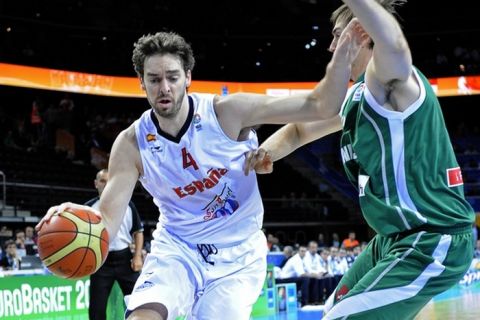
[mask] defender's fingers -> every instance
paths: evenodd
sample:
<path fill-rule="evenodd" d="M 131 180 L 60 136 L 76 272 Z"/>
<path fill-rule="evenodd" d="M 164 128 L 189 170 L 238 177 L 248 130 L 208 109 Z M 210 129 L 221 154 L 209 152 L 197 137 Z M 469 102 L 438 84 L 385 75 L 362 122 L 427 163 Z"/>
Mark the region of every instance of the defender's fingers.
<path fill-rule="evenodd" d="M 245 160 L 243 168 L 244 174 L 245 175 L 247 176 L 249 172 L 250 163 L 252 156 L 252 151 L 250 151 L 245 153 Z"/>

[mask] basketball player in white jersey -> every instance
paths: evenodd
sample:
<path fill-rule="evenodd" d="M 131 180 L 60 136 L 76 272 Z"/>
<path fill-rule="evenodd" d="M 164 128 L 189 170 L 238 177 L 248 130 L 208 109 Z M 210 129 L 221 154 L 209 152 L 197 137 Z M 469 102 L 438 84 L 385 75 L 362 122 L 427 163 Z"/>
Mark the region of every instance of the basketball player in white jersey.
<path fill-rule="evenodd" d="M 339 126 L 336 121 L 329 120 L 332 115 L 323 112 L 324 107 L 332 103 L 340 103 L 347 90 L 350 63 L 363 43 L 363 30 L 352 23 L 351 32 L 343 37 L 326 71 L 325 77 L 311 93 L 280 98 L 257 94 L 241 93 L 224 96 L 209 94 L 188 94 L 194 63 L 191 47 L 182 37 L 174 33 L 159 33 L 141 37 L 135 45 L 133 56 L 134 67 L 152 108 L 144 113 L 135 123 L 119 134 L 112 148 L 109 164 L 109 182 L 101 196 L 99 210 L 109 233 L 114 235 L 118 230 L 126 208 L 138 179 L 152 196 L 161 213 L 150 251 L 141 274 L 131 295 L 127 299 L 127 319 L 175 319 L 183 316 L 189 319 L 249 319 L 252 307 L 260 293 L 266 273 L 266 240 L 262 230 L 263 208 L 255 174 L 243 175 L 244 154 L 258 146 L 256 134 L 251 128 L 264 123 L 279 124 L 325 118 L 326 128 Z M 69 203 L 51 207 L 37 228 L 55 212 L 80 205 Z"/>

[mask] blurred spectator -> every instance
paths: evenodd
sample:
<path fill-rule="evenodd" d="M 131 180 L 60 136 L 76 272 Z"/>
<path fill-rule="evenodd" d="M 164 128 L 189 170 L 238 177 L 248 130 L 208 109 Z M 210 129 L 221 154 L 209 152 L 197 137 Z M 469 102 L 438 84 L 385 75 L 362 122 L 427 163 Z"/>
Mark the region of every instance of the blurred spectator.
<path fill-rule="evenodd" d="M 36 147 L 43 145 L 44 141 L 44 122 L 41 114 L 42 110 L 42 104 L 41 100 L 37 97 L 32 103 L 32 107 L 30 117 L 30 121 L 32 136 L 32 141 L 33 145 L 38 146 Z"/>
<path fill-rule="evenodd" d="M 34 229 L 32 226 L 26 226 L 25 229 L 25 239 L 24 243 L 27 256 L 28 255 L 35 255 L 38 253 L 37 242 L 37 238 L 35 234 Z"/>
<path fill-rule="evenodd" d="M 325 237 L 323 233 L 319 233 L 318 236 L 317 242 L 318 244 L 318 248 L 321 249 L 325 247 L 326 245 L 325 241 Z"/>
<path fill-rule="evenodd" d="M 310 241 L 308 245 L 308 250 L 304 259 L 305 267 L 308 272 L 310 277 L 313 278 L 310 282 L 310 286 L 309 290 L 310 294 L 310 303 L 317 304 L 321 303 L 325 297 L 325 292 L 331 288 L 331 275 L 321 262 L 321 258 L 318 252 L 318 245 L 316 241 Z"/>
<path fill-rule="evenodd" d="M 25 244 L 37 244 L 37 236 L 36 236 L 34 228 L 31 226 L 26 226 L 25 229 Z"/>
<path fill-rule="evenodd" d="M 347 266 L 348 270 L 352 265 L 355 260 L 355 258 L 354 254 L 353 249 L 347 249 L 346 252 L 346 256 Z"/>
<path fill-rule="evenodd" d="M 477 240 L 476 243 L 474 254 L 474 258 L 480 259 L 480 240 Z"/>
<path fill-rule="evenodd" d="M 347 238 L 343 240 L 341 247 L 345 249 L 352 249 L 360 244 L 358 240 L 356 240 L 356 234 L 354 231 L 350 231 Z"/>
<path fill-rule="evenodd" d="M 323 276 L 324 280 L 321 284 L 321 295 L 320 299 L 325 300 L 332 293 L 335 288 L 335 284 L 331 260 L 331 255 L 330 257 L 331 251 L 338 250 L 338 247 L 332 246 L 330 250 L 326 248 L 320 251 L 320 263 L 323 269 L 327 271 Z"/>
<path fill-rule="evenodd" d="M 22 230 L 19 229 L 15 231 L 15 243 L 17 248 L 17 252 L 20 257 L 22 257 L 26 255 L 25 238 L 25 232 Z"/>
<path fill-rule="evenodd" d="M 17 252 L 17 247 L 14 240 L 7 240 L 4 247 L 5 251 L 0 261 L 0 266 L 1 266 L 3 270 L 18 270 L 20 269 L 21 259 Z"/>
<path fill-rule="evenodd" d="M 71 133 L 72 133 L 73 120 L 73 113 L 75 106 L 74 102 L 73 101 L 68 93 L 66 93 L 59 103 L 59 120 L 60 120 L 58 124 L 59 128 L 61 128 Z"/>
<path fill-rule="evenodd" d="M 316 276 L 322 276 L 327 273 L 327 270 L 323 268 L 321 264 L 320 263 L 320 256 L 318 253 L 318 245 L 316 241 L 310 241 L 308 244 L 308 250 L 305 256 L 304 261 L 305 267 L 306 269 L 311 275 Z"/>
<path fill-rule="evenodd" d="M 340 239 L 338 234 L 336 233 L 332 233 L 332 240 L 331 245 L 332 247 L 336 247 L 339 248 L 340 246 Z"/>
<path fill-rule="evenodd" d="M 354 259 L 355 259 L 359 256 L 362 251 L 362 247 L 361 246 L 357 246 L 353 248 Z"/>
<path fill-rule="evenodd" d="M 298 208 L 299 204 L 295 192 L 291 191 L 289 195 L 289 207 L 292 208 Z"/>
<path fill-rule="evenodd" d="M 292 246 L 288 246 L 288 245 L 283 248 L 283 253 L 285 258 L 279 266 L 280 269 L 284 267 L 287 262 L 294 254 L 294 250 Z"/>
<path fill-rule="evenodd" d="M 310 277 L 305 267 L 304 263 L 304 259 L 308 249 L 304 246 L 300 246 L 298 252 L 289 259 L 281 270 L 276 279 L 277 283 L 295 282 L 299 293 L 299 300 L 302 305 L 306 305 L 309 300 L 309 289 Z"/>
<path fill-rule="evenodd" d="M 268 234 L 267 237 L 267 245 L 269 249 L 270 252 L 280 252 L 282 251 L 280 247 L 278 238 L 277 238 L 271 234 Z"/>
<path fill-rule="evenodd" d="M 298 252 L 291 257 L 285 264 L 281 270 L 280 274 L 277 275 L 279 279 L 283 279 L 301 277 L 307 277 L 308 273 L 305 267 L 304 260 L 308 249 L 304 246 L 300 246 Z"/>
<path fill-rule="evenodd" d="M 44 114 L 44 120 L 46 128 L 46 135 L 47 145 L 51 147 L 55 146 L 56 132 L 59 127 L 59 124 L 61 120 L 60 113 L 60 107 L 50 103 Z"/>
<path fill-rule="evenodd" d="M 25 123 L 25 119 L 16 119 L 14 128 L 7 131 L 6 135 L 3 142 L 6 147 L 17 150 L 25 151 L 29 152 L 35 150 L 32 146 L 31 136 L 26 129 Z"/>
<path fill-rule="evenodd" d="M 333 250 L 332 249 L 331 263 L 331 267 L 332 271 L 335 281 L 335 287 L 339 282 L 340 280 L 347 271 L 349 267 L 348 264 L 347 257 L 346 259 L 347 254 L 345 249 L 341 247 L 338 251 L 338 254 L 333 254 Z"/>

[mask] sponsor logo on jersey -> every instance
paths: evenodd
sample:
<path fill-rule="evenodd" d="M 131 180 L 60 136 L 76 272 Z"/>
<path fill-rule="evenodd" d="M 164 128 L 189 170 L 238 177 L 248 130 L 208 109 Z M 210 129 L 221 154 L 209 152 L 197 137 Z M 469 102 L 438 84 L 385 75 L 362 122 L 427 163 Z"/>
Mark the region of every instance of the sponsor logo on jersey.
<path fill-rule="evenodd" d="M 365 196 L 365 188 L 367 184 L 370 177 L 366 175 L 359 175 L 358 178 L 358 185 L 359 195 L 360 197 Z"/>
<path fill-rule="evenodd" d="M 154 146 L 150 146 L 150 150 L 152 154 L 161 152 L 163 151 L 163 147 L 160 145 L 152 145 Z"/>
<path fill-rule="evenodd" d="M 448 186 L 451 187 L 462 185 L 463 185 L 463 179 L 460 167 L 455 167 L 457 168 L 451 168 L 447 169 L 447 178 Z"/>
<path fill-rule="evenodd" d="M 153 282 L 149 281 L 145 281 L 144 283 L 137 287 L 134 291 L 137 292 L 145 290 L 154 286 L 155 284 Z"/>
<path fill-rule="evenodd" d="M 203 192 L 208 189 L 210 189 L 216 186 L 222 178 L 229 170 L 225 168 L 221 168 L 215 169 L 212 168 L 207 171 L 207 176 L 202 179 L 192 181 L 192 182 L 182 187 L 183 186 L 176 187 L 172 189 L 177 195 L 181 199 L 191 195 L 197 194 L 195 193 L 199 192 Z"/>
<path fill-rule="evenodd" d="M 147 143 L 148 142 L 156 141 L 156 135 L 154 134 L 149 133 L 146 136 Z"/>
<path fill-rule="evenodd" d="M 363 83 L 359 85 L 355 91 L 353 96 L 352 101 L 360 101 L 362 95 L 365 88 L 365 83 Z"/>
<path fill-rule="evenodd" d="M 216 218 L 227 217 L 233 214 L 239 207 L 239 203 L 235 199 L 234 191 L 225 184 L 223 189 L 220 194 L 215 196 L 209 204 L 202 209 L 206 211 L 204 218 L 205 222 Z"/>

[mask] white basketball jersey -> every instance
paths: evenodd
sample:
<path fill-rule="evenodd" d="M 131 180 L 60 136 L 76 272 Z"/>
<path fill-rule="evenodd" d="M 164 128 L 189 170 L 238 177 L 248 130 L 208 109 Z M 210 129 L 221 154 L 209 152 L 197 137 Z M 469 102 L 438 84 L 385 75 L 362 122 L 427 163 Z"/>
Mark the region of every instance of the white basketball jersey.
<path fill-rule="evenodd" d="M 257 135 L 252 129 L 246 141 L 236 141 L 229 138 L 220 127 L 213 106 L 213 94 L 190 94 L 189 99 L 189 114 L 186 122 L 176 138 L 162 131 L 152 110 L 147 110 L 135 123 L 136 135 L 142 161 L 144 173 L 140 180 L 145 189 L 152 195 L 160 213 L 156 234 L 160 228 L 164 228 L 173 235 L 192 244 L 204 244 L 227 245 L 243 241 L 262 227 L 263 215 L 263 206 L 259 191 L 255 171 L 245 177 L 243 170 L 246 152 L 258 147 Z"/>

